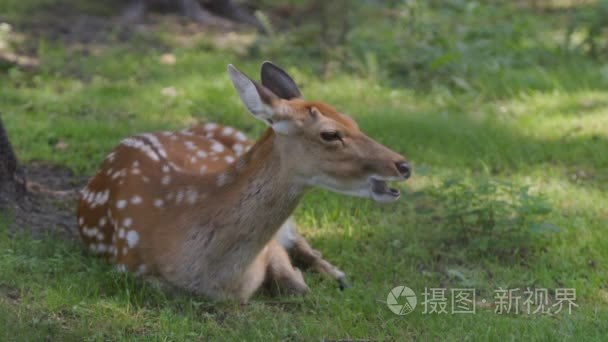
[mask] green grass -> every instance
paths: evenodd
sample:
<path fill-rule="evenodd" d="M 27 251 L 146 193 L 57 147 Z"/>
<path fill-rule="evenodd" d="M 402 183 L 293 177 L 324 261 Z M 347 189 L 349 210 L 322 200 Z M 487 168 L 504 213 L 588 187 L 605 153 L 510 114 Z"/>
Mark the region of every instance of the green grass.
<path fill-rule="evenodd" d="M 581 54 L 559 50 L 557 37 L 560 17 L 518 12 L 543 44 L 516 53 L 530 58 L 495 73 L 484 67 L 472 73 L 456 65 L 447 69 L 466 79 L 466 84 L 442 83 L 446 75 L 422 68 L 415 81 L 428 71 L 430 81 L 413 88 L 407 75 L 371 75 L 344 67 L 324 79 L 316 71 L 322 61 L 311 55 L 304 59 L 284 48 L 283 56 L 271 49 L 273 60 L 293 73 L 307 98 L 323 100 L 352 115 L 369 135 L 407 156 L 417 168 L 413 179 L 402 187 L 405 196 L 397 204 L 383 205 L 318 191 L 308 195 L 295 213 L 302 232 L 318 250 L 348 273 L 353 287 L 340 293 L 335 284 L 309 272 L 305 276 L 313 292 L 303 298 L 257 296 L 246 308 L 232 303 L 212 303 L 185 293 L 173 293 L 134 277 L 113 272 L 110 266 L 90 256 L 80 245 L 48 237 L 36 241 L 24 234 L 10 237 L 3 227 L 0 231 L 0 340 L 107 340 L 146 339 L 158 340 L 245 339 L 268 340 L 370 339 L 381 340 L 429 339 L 454 340 L 603 340 L 608 332 L 608 241 L 605 237 L 608 215 L 608 119 L 606 66 Z M 141 131 L 180 128 L 199 120 L 211 120 L 239 127 L 255 137 L 264 127 L 246 114 L 225 73 L 228 61 L 254 76 L 264 56 L 255 50 L 246 54 L 216 47 L 207 36 L 186 45 L 159 28 L 135 35 L 128 43 L 106 43 L 95 55 L 76 54 L 71 46 L 56 41 L 25 39 L 41 58 L 42 66 L 36 71 L 1 70 L 0 79 L 0 111 L 21 161 L 44 160 L 62 164 L 82 174 L 92 174 L 106 153 L 123 137 Z M 485 178 L 530 188 L 532 196 L 543 196 L 553 210 L 541 219 L 559 228 L 557 232 L 542 235 L 526 253 L 497 254 L 491 248 L 482 253 L 469 239 L 454 239 L 454 222 L 444 216 L 445 197 L 433 196 L 450 177 L 474 184 Z M 571 314 L 545 315 L 500 315 L 480 304 L 475 315 L 424 315 L 420 304 L 424 287 L 477 288 L 477 297 L 492 302 L 497 288 L 576 288 L 578 306 Z M 397 285 L 409 285 L 418 295 L 419 307 L 407 316 L 396 316 L 384 305 L 388 292 Z M 17 24 L 38 1 L 18 1 L 4 19 Z M 171 51 L 178 61 L 173 67 L 159 63 L 161 54 Z M 512 8 L 498 6 L 499 19 L 504 26 Z M 164 87 L 175 87 L 176 98 L 160 95 Z M 54 149 L 60 139 L 69 145 L 64 151 Z M 464 201 L 479 194 L 455 194 Z M 482 25 L 474 17 L 466 25 Z"/>

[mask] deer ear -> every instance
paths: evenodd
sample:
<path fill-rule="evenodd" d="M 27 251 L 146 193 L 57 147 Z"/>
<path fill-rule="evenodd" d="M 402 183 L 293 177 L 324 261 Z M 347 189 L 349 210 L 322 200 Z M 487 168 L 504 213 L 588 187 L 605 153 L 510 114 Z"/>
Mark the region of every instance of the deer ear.
<path fill-rule="evenodd" d="M 265 61 L 261 67 L 261 75 L 262 85 L 274 92 L 280 98 L 288 100 L 302 97 L 301 93 L 294 80 L 282 69 L 269 61 Z"/>
<path fill-rule="evenodd" d="M 234 86 L 242 101 L 250 112 L 257 118 L 265 122 L 269 125 L 272 125 L 275 112 L 272 105 L 273 101 L 279 99 L 276 95 L 265 87 L 252 80 L 247 76 L 232 65 L 232 64 L 228 64 L 228 71 Z"/>

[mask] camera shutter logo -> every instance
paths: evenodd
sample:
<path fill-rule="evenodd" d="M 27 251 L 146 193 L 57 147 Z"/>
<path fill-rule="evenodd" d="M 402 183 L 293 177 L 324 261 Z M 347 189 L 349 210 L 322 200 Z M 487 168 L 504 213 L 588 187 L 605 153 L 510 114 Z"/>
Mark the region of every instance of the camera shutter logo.
<path fill-rule="evenodd" d="M 397 286 L 391 290 L 388 294 L 386 302 L 389 309 L 394 313 L 398 315 L 405 315 L 411 313 L 415 308 L 417 304 L 417 299 L 416 295 L 413 290 L 408 287 L 404 286 Z"/>

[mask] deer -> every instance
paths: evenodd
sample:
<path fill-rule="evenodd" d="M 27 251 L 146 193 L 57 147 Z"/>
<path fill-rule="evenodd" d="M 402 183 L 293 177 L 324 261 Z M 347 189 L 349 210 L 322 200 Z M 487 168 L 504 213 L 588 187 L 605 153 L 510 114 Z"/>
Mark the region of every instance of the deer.
<path fill-rule="evenodd" d="M 296 262 L 335 279 L 342 287 L 346 286 L 345 273 L 324 259 L 298 232 L 292 213 L 305 193 L 316 187 L 351 196 L 367 198 L 380 203 L 394 202 L 400 198 L 400 190 L 388 186 L 389 182 L 405 181 L 412 173 L 411 165 L 403 156 L 365 135 L 352 118 L 323 102 L 305 100 L 292 76 L 268 60 L 261 65 L 261 83 L 253 80 L 233 66 L 228 64 L 228 72 L 236 91 L 249 113 L 269 127 L 255 143 L 233 127 L 208 122 L 175 132 L 143 133 L 126 138 L 107 155 L 98 171 L 81 191 L 77 212 L 78 229 L 82 241 L 97 255 L 113 263 L 117 270 L 157 278 L 174 286 L 213 300 L 237 300 L 245 304 L 257 290 L 267 284 L 273 284 L 289 295 L 303 295 L 310 291 Z"/>

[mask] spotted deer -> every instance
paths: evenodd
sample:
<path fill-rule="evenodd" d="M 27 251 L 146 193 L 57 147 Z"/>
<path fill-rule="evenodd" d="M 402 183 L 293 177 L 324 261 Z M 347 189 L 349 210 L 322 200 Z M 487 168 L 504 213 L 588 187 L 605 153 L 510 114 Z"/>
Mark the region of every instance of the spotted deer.
<path fill-rule="evenodd" d="M 403 181 L 410 176 L 411 168 L 402 156 L 366 136 L 352 119 L 324 103 L 304 100 L 293 79 L 284 71 L 269 61 L 261 66 L 262 84 L 254 81 L 229 64 L 228 71 L 237 92 L 248 111 L 268 126 L 266 131 L 254 144 L 235 128 L 209 123 L 176 132 L 147 133 L 126 138 L 106 157 L 97 173 L 81 192 L 77 218 L 81 238 L 93 252 L 115 263 L 118 269 L 144 275 L 156 275 L 174 285 L 214 299 L 235 299 L 245 303 L 255 291 L 266 282 L 275 284 L 286 293 L 303 294 L 309 290 L 299 269 L 293 266 L 290 258 L 336 279 L 344 285 L 345 274 L 320 256 L 296 230 L 291 214 L 308 188 L 319 187 L 347 195 L 369 198 L 378 202 L 393 202 L 400 197 L 399 191 L 387 186 L 387 181 Z"/>

